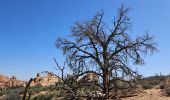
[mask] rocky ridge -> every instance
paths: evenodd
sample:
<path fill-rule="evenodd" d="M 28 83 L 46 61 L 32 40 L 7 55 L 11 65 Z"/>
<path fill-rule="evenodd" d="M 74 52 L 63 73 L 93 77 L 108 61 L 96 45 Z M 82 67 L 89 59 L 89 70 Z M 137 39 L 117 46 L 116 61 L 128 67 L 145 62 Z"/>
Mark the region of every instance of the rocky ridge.
<path fill-rule="evenodd" d="M 32 84 L 31 82 L 31 86 L 35 86 L 38 85 L 43 86 L 56 85 L 57 82 L 59 82 L 59 79 L 56 77 L 55 76 L 52 72 L 48 72 L 47 75 L 43 76 L 40 75 L 40 73 L 37 73 L 37 76 L 34 78 Z"/>
<path fill-rule="evenodd" d="M 21 80 L 19 80 L 15 77 L 17 76 L 13 76 L 9 78 L 8 76 L 3 76 L 5 75 L 0 74 L 0 89 L 13 88 L 17 87 L 24 86 L 26 82 Z"/>
<path fill-rule="evenodd" d="M 25 87 L 27 83 L 27 81 L 19 80 L 16 78 L 16 76 L 9 77 L 4 75 L 0 74 L 0 88 L 1 90 L 9 88 Z M 31 82 L 31 86 L 38 86 L 36 85 L 44 86 L 55 85 L 59 80 L 59 79 L 55 77 L 55 75 L 50 72 L 49 71 L 46 75 L 42 76 L 41 77 L 40 73 L 37 73 L 36 77 L 32 79 L 34 80 Z"/>

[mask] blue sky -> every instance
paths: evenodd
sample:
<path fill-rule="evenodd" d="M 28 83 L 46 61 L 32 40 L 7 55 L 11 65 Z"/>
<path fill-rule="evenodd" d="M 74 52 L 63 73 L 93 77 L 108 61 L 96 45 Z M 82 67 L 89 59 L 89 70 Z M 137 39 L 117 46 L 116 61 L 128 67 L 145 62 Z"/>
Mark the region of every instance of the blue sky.
<path fill-rule="evenodd" d="M 8 76 L 15 75 L 20 79 L 26 80 L 36 75 L 36 73 L 48 70 L 55 72 L 55 70 L 51 67 L 55 65 L 52 59 L 54 56 L 61 65 L 64 58 L 60 50 L 56 49 L 54 44 L 57 37 L 60 36 L 66 37 L 65 36 L 70 33 L 69 31 L 74 22 L 88 19 L 94 15 L 97 11 L 103 10 L 105 13 L 105 18 L 107 22 L 111 22 L 115 15 L 118 7 L 123 4 L 128 7 L 134 8 L 129 15 L 132 18 L 133 26 L 130 34 L 135 36 L 140 34 L 144 34 L 147 30 L 148 31 L 155 36 L 155 40 L 158 44 L 160 52 L 152 56 L 145 57 L 146 61 L 145 65 L 135 67 L 139 72 L 145 76 L 155 75 L 155 73 L 170 74 L 170 60 L 169 62 L 170 54 L 169 56 L 170 47 L 169 42 L 170 44 L 170 32 L 169 28 L 170 24 L 170 5 L 170 1 L 168 0 L 117 0 L 0 0 L 0 73 Z"/>

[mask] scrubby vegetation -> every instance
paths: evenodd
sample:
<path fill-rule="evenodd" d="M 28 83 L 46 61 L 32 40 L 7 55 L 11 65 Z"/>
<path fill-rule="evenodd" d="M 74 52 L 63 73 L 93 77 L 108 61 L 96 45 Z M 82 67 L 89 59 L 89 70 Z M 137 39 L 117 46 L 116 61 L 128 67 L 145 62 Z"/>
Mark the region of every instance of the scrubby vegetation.
<path fill-rule="evenodd" d="M 54 95 L 50 94 L 51 95 L 47 94 L 43 95 L 45 94 L 40 94 L 30 99 L 31 100 L 52 100 L 54 97 Z"/>
<path fill-rule="evenodd" d="M 161 75 L 156 74 L 155 76 L 146 77 L 141 79 L 138 79 L 136 82 L 136 84 L 142 86 L 144 90 L 145 89 L 150 89 L 155 88 L 160 89 L 165 93 L 166 93 L 167 96 L 170 96 L 170 75 L 163 75 L 159 74 Z"/>
<path fill-rule="evenodd" d="M 144 89 L 150 89 L 157 86 L 158 87 L 163 89 L 165 87 L 165 83 L 167 79 L 169 76 L 170 75 L 166 76 L 163 75 L 159 74 L 161 75 L 156 74 L 155 76 L 145 77 L 137 80 L 136 83 L 137 85 L 141 85 Z"/>
<path fill-rule="evenodd" d="M 132 93 L 139 92 L 137 91 L 136 91 L 138 87 L 135 86 L 140 86 L 144 89 L 150 89 L 155 88 L 160 89 L 165 92 L 169 97 L 170 93 L 170 75 L 160 75 L 162 74 L 148 77 L 141 78 L 136 80 L 136 84 L 134 84 L 134 82 L 129 81 L 132 88 L 129 91 L 129 84 L 120 82 L 117 82 L 117 93 L 118 97 L 132 95 Z M 73 99 L 71 95 L 69 95 L 70 92 L 66 90 L 63 90 L 63 85 L 67 87 L 66 85 L 62 84 L 56 84 L 56 86 L 45 86 L 45 87 L 36 85 L 38 86 L 29 87 L 28 91 L 32 91 L 32 96 L 31 94 L 30 100 L 51 100 L 62 99 L 60 100 L 69 99 Z M 98 87 L 90 86 L 92 87 L 87 86 L 77 90 L 77 97 L 74 97 L 74 99 L 76 99 L 80 100 L 87 97 L 90 99 L 98 98 L 102 98 L 102 97 L 99 92 L 95 91 L 97 90 L 96 88 Z M 19 87 L 17 88 L 13 88 L 0 91 L 1 96 L 3 96 L 4 97 L 0 99 L 3 100 L 21 100 L 24 91 L 24 87 Z M 114 94 L 116 92 L 112 91 L 112 94 Z M 27 96 L 26 100 L 28 98 Z"/>
<path fill-rule="evenodd" d="M 5 96 L 1 99 L 6 100 L 20 100 L 24 92 L 25 88 L 26 87 L 20 87 L 16 88 L 10 88 L 5 90 L 1 90 L 0 93 L 1 98 L 3 96 Z M 56 87 L 54 86 L 44 86 L 46 87 L 40 86 L 32 86 L 34 87 L 30 87 L 28 90 L 28 91 L 32 91 L 32 95 L 34 95 L 38 94 L 43 91 L 48 91 L 46 92 L 51 91 Z M 43 99 L 46 100 L 51 100 L 49 99 Z M 35 99 L 33 100 L 37 100 L 39 99 Z M 45 98 L 47 97 L 45 96 L 44 96 Z M 37 98 L 39 98 L 38 96 Z M 41 100 L 40 98 L 39 100 Z"/>

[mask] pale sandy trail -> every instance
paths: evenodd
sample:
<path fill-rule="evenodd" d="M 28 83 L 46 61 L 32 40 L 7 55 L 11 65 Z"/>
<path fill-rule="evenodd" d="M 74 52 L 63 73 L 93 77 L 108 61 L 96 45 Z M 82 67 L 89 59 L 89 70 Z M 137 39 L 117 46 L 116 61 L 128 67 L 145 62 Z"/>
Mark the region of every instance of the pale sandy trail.
<path fill-rule="evenodd" d="M 160 89 L 147 89 L 149 90 L 144 90 L 144 92 L 139 94 L 138 96 L 124 98 L 121 100 L 170 100 L 170 97 L 164 96 Z"/>

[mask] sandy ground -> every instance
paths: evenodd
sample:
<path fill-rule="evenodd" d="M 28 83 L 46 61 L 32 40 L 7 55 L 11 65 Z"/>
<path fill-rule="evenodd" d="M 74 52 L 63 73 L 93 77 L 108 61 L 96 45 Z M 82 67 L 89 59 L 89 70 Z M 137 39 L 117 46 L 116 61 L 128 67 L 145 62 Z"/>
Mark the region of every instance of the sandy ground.
<path fill-rule="evenodd" d="M 149 90 L 144 90 L 144 92 L 138 94 L 137 96 L 124 98 L 121 100 L 170 100 L 170 97 L 165 96 L 163 93 L 163 91 L 162 93 L 160 89 L 147 89 Z"/>

